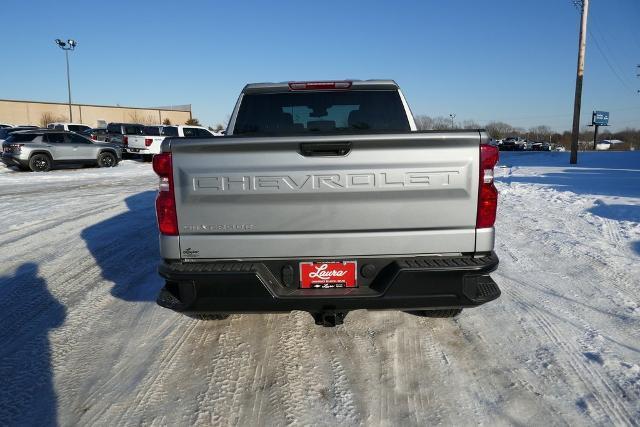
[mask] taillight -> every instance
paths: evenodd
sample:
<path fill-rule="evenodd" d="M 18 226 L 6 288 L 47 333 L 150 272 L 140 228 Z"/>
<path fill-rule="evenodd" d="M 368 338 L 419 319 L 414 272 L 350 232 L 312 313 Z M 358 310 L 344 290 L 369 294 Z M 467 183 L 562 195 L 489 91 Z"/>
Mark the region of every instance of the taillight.
<path fill-rule="evenodd" d="M 178 235 L 178 227 L 173 178 L 172 167 L 172 153 L 161 153 L 154 156 L 152 164 L 154 172 L 160 177 L 158 194 L 156 200 L 156 208 L 157 220 L 160 233 L 167 235 Z"/>
<path fill-rule="evenodd" d="M 148 147 L 152 145 L 153 141 L 153 139 L 147 138 L 145 138 L 145 146 Z"/>
<path fill-rule="evenodd" d="M 480 149 L 480 162 L 479 185 L 479 191 L 476 228 L 488 228 L 493 227 L 496 217 L 498 195 L 498 191 L 494 184 L 494 168 L 499 159 L 499 152 L 497 147 L 490 145 L 481 144 Z"/>
<path fill-rule="evenodd" d="M 128 136 L 124 136 L 123 139 L 123 143 L 124 145 L 128 145 Z"/>
<path fill-rule="evenodd" d="M 331 82 L 323 81 L 321 82 L 291 82 L 288 84 L 290 90 L 308 90 L 331 89 L 341 89 L 343 90 L 351 88 L 353 82 L 349 81 L 333 81 Z"/>
<path fill-rule="evenodd" d="M 10 144 L 7 151 L 9 151 L 17 154 L 21 153 L 21 147 L 25 146 L 23 145 L 25 144 Z"/>

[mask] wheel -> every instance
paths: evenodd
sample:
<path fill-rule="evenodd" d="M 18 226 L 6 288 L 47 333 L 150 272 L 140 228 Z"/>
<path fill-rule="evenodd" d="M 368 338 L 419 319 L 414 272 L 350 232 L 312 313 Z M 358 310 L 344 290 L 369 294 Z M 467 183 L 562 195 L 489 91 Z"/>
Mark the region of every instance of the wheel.
<path fill-rule="evenodd" d="M 458 315 L 462 312 L 462 309 L 441 309 L 437 310 L 425 310 L 407 311 L 407 313 L 417 316 L 423 317 L 436 318 L 450 318 L 454 317 Z"/>
<path fill-rule="evenodd" d="M 46 172 L 50 170 L 52 165 L 52 160 L 48 155 L 44 154 L 36 154 L 30 158 L 29 163 L 29 167 L 32 171 L 37 172 Z"/>
<path fill-rule="evenodd" d="M 109 152 L 103 152 L 99 154 L 98 159 L 98 166 L 101 167 L 113 167 L 117 165 L 117 159 L 115 155 L 113 153 Z"/>
<path fill-rule="evenodd" d="M 187 314 L 186 316 L 194 319 L 201 320 L 222 320 L 226 319 L 231 315 L 227 314 Z"/>

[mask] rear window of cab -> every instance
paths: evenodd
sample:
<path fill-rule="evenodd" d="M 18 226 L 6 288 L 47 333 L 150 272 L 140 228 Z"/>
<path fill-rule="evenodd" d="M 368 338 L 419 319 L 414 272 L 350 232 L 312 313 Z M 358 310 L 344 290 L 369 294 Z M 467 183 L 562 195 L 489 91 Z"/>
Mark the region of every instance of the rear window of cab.
<path fill-rule="evenodd" d="M 345 91 L 316 91 L 268 93 L 264 94 L 244 94 L 237 116 L 234 135 L 272 135 L 318 133 L 363 132 L 398 132 L 409 131 L 410 127 L 403 103 L 397 90 L 349 90 Z"/>

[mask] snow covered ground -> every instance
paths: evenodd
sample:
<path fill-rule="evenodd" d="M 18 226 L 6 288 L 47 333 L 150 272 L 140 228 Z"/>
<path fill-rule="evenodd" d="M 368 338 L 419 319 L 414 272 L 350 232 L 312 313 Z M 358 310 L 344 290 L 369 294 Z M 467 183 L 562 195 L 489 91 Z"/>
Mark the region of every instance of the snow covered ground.
<path fill-rule="evenodd" d="M 23 173 L 0 167 L 0 424 L 118 425 L 301 424 L 427 425 L 586 424 L 639 425 L 640 412 L 640 152 L 581 153 L 579 166 L 568 166 L 568 153 L 505 153 L 496 176 L 501 195 L 496 247 L 502 263 L 494 276 L 504 293 L 497 301 L 465 312 L 457 319 L 423 319 L 399 312 L 351 312 L 342 327 L 327 329 L 315 326 L 307 313 L 268 315 L 236 315 L 219 322 L 198 322 L 155 306 L 154 297 L 162 284 L 155 271 L 158 255 L 153 206 L 156 180 L 147 164 L 127 160 L 115 169 L 58 170 L 45 174 Z"/>

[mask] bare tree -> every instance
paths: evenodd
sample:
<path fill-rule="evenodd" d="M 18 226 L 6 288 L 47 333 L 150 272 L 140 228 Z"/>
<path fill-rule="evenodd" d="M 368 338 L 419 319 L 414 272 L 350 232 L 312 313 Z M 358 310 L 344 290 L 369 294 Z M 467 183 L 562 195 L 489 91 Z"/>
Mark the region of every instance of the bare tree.
<path fill-rule="evenodd" d="M 39 125 L 44 128 L 45 127 L 50 123 L 59 122 L 68 122 L 68 117 L 63 115 L 54 115 L 53 113 L 49 112 L 44 112 L 41 116 L 39 121 Z"/>
<path fill-rule="evenodd" d="M 496 121 L 486 123 L 485 127 L 491 138 L 496 139 L 503 139 L 513 133 L 513 127 L 507 123 Z"/>
<path fill-rule="evenodd" d="M 549 140 L 552 133 L 551 127 L 544 125 L 540 125 L 533 127 L 529 128 L 528 133 L 529 139 L 537 141 L 543 141 Z"/>
<path fill-rule="evenodd" d="M 465 129 L 480 129 L 481 127 L 478 123 L 473 120 L 464 120 L 462 123 L 462 128 Z"/>
<path fill-rule="evenodd" d="M 133 123 L 141 123 L 143 122 L 143 118 L 137 111 L 133 111 L 135 112 L 129 113 L 129 120 Z"/>
<path fill-rule="evenodd" d="M 455 123 L 452 127 L 452 121 L 450 117 L 440 116 L 436 116 L 438 117 L 433 118 L 433 129 L 436 130 L 444 130 L 451 129 L 456 126 L 455 125 Z"/>
<path fill-rule="evenodd" d="M 414 117 L 414 120 L 416 124 L 418 130 L 429 130 L 433 129 L 433 119 L 430 117 L 426 115 L 418 115 Z"/>

